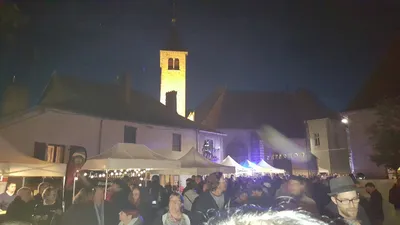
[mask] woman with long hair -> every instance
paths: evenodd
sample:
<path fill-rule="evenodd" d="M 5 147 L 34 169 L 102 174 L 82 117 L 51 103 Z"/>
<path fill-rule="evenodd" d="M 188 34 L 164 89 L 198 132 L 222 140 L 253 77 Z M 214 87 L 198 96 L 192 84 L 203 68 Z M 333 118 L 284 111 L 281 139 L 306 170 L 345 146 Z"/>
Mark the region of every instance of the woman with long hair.
<path fill-rule="evenodd" d="M 145 200 L 145 196 L 142 193 L 139 187 L 133 187 L 131 192 L 129 196 L 129 200 L 132 205 L 138 209 L 139 213 L 142 217 L 144 221 L 145 224 L 151 224 L 152 222 L 152 218 L 151 220 L 152 214 L 152 209 L 150 204 Z"/>

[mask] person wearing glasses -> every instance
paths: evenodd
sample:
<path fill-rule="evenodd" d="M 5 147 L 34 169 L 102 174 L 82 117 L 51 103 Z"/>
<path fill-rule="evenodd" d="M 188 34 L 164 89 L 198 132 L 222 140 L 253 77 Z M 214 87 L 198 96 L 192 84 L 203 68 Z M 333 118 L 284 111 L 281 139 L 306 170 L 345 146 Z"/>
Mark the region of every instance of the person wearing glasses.
<path fill-rule="evenodd" d="M 336 219 L 341 218 L 346 221 L 350 225 L 371 225 L 371 224 L 365 211 L 361 205 L 360 207 L 360 198 L 358 193 L 357 188 L 353 180 L 348 176 L 342 176 L 330 180 L 330 188 L 331 192 L 327 194 L 331 197 L 331 201 L 326 208 L 326 212 L 324 214 L 332 219 Z"/>

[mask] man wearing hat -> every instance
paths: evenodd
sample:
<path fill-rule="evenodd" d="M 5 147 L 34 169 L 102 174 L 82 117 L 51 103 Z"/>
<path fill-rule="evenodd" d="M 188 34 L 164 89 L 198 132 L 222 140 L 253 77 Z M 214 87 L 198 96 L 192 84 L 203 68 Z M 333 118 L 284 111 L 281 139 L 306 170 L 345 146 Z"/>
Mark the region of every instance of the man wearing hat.
<path fill-rule="evenodd" d="M 348 176 L 342 176 L 330 180 L 330 193 L 327 194 L 331 197 L 331 201 L 326 208 L 326 215 L 333 219 L 342 218 L 350 225 L 371 225 L 369 220 L 366 214 L 364 209 L 359 205 L 360 199 L 356 186 L 353 180 Z"/>

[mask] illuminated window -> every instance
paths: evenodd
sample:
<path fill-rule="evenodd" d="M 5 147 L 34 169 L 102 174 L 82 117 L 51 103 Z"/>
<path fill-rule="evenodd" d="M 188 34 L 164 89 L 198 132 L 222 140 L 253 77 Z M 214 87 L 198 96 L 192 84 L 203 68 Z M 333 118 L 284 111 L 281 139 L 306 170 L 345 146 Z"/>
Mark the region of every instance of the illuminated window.
<path fill-rule="evenodd" d="M 314 133 L 314 145 L 316 146 L 320 146 L 320 140 L 319 133 Z"/>
<path fill-rule="evenodd" d="M 174 62 L 172 58 L 169 58 L 168 61 L 168 70 L 173 70 L 174 68 Z"/>
<path fill-rule="evenodd" d="M 181 150 L 181 134 L 179 134 L 173 133 L 172 140 L 172 151 L 176 151 L 180 152 Z"/>
<path fill-rule="evenodd" d="M 65 146 L 60 145 L 56 145 L 36 142 L 35 144 L 34 151 L 34 157 L 41 160 L 53 163 L 63 163 L 64 161 L 65 150 Z"/>
<path fill-rule="evenodd" d="M 179 70 L 180 69 L 179 64 L 179 59 L 174 59 L 174 70 Z"/>

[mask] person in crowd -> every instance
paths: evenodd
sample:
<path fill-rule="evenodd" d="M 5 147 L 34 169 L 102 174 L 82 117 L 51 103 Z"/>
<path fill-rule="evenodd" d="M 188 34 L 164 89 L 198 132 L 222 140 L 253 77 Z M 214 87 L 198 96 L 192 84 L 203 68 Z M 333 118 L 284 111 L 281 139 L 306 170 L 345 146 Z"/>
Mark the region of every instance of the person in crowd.
<path fill-rule="evenodd" d="M 370 182 L 369 182 L 365 185 L 366 191 L 369 195 L 370 193 L 370 199 L 369 203 L 370 215 L 369 217 L 373 225 L 382 225 L 384 220 L 383 203 L 383 199 L 381 194 L 376 188 L 374 184 Z"/>
<path fill-rule="evenodd" d="M 202 189 L 203 190 L 197 189 L 199 195 L 200 194 L 206 192 L 208 192 L 210 189 L 209 183 L 204 183 Z"/>
<path fill-rule="evenodd" d="M 389 202 L 393 205 L 396 212 L 397 217 L 399 217 L 400 219 L 400 179 L 397 180 L 397 181 L 389 191 Z"/>
<path fill-rule="evenodd" d="M 136 207 L 133 205 L 129 204 L 122 208 L 122 209 L 120 213 L 119 214 L 119 218 L 120 222 L 119 225 L 143 225 L 144 223 L 143 219 L 140 214 Z"/>
<path fill-rule="evenodd" d="M 348 224 L 353 225 L 370 225 L 370 222 L 362 206 L 359 205 L 360 200 L 355 183 L 349 176 L 342 176 L 330 180 L 330 188 L 331 192 L 327 195 L 331 196 L 331 202 L 327 205 L 325 213 L 328 216 L 333 219 L 338 218 L 343 218 Z"/>
<path fill-rule="evenodd" d="M 46 182 L 43 182 L 38 185 L 38 192 L 34 197 L 35 204 L 39 204 L 42 203 L 43 199 L 42 200 L 42 195 L 45 189 L 48 189 L 46 188 L 50 187 L 50 183 Z"/>
<path fill-rule="evenodd" d="M 235 200 L 231 202 L 231 207 L 237 207 L 245 205 L 249 203 L 249 197 L 247 192 L 243 191 L 241 192 L 239 192 L 238 196 Z"/>
<path fill-rule="evenodd" d="M 178 193 L 175 192 L 171 194 L 169 198 L 168 211 L 159 218 L 154 222 L 154 225 L 190 225 L 191 223 L 189 216 L 182 212 L 182 201 L 183 203 L 182 196 Z"/>
<path fill-rule="evenodd" d="M 76 204 L 71 207 L 67 211 L 64 215 L 61 221 L 61 225 L 107 225 L 118 224 L 118 209 L 115 208 L 114 205 L 104 200 L 104 196 L 105 192 L 104 187 L 96 186 L 92 189 L 93 193 L 93 201 L 89 203 Z"/>
<path fill-rule="evenodd" d="M 249 198 L 249 203 L 252 204 L 265 208 L 270 208 L 272 205 L 272 199 L 271 199 L 263 192 L 262 187 L 261 185 L 254 185 L 251 189 L 251 195 Z"/>
<path fill-rule="evenodd" d="M 283 181 L 278 183 L 280 183 L 279 189 L 278 187 L 276 191 L 275 192 L 275 197 L 286 196 L 288 195 L 288 191 L 287 188 L 288 184 L 286 180 Z M 273 185 L 276 187 L 277 185 L 278 184 Z"/>
<path fill-rule="evenodd" d="M 57 195 L 58 190 L 52 187 L 48 187 L 43 191 L 42 196 L 43 201 L 36 205 L 34 210 L 33 217 L 33 218 L 37 225 L 55 225 L 59 223 L 61 215 L 62 215 L 62 209 L 61 205 L 57 204 Z"/>
<path fill-rule="evenodd" d="M 239 212 L 229 216 L 226 218 L 217 218 L 213 219 L 206 224 L 210 225 L 331 225 L 336 223 L 329 223 L 314 217 L 304 212 L 294 211 L 265 211 L 261 212 Z"/>
<path fill-rule="evenodd" d="M 127 183 L 120 179 L 114 181 L 110 189 L 111 192 L 110 201 L 117 209 L 117 210 L 121 211 L 122 207 L 128 204 L 129 202 L 129 196 L 131 192 L 131 190 L 128 185 Z"/>
<path fill-rule="evenodd" d="M 6 186 L 6 190 L 4 193 L 0 194 L 0 211 L 6 211 L 9 206 L 11 202 L 13 202 L 15 198 L 16 184 L 12 182 L 8 182 Z"/>
<path fill-rule="evenodd" d="M 9 221 L 15 220 L 18 221 L 31 222 L 32 216 L 34 209 L 34 203 L 31 189 L 30 189 L 26 187 L 22 187 L 17 191 L 17 195 L 14 200 L 9 206 L 7 210 L 6 216 L 6 220 Z"/>
<path fill-rule="evenodd" d="M 224 208 L 228 204 L 229 200 L 227 196 L 225 196 L 225 192 L 227 187 L 226 182 L 221 172 L 217 172 L 210 174 L 205 181 L 209 184 L 210 190 L 199 195 L 193 203 L 192 208 L 192 222 L 197 225 L 205 222 L 210 215 L 209 214 Z"/>
<path fill-rule="evenodd" d="M 190 180 L 185 189 L 186 189 L 186 192 L 183 193 L 184 202 L 183 200 L 184 208 L 184 212 L 189 215 L 191 211 L 192 205 L 196 198 L 199 196 L 196 191 L 197 185 L 194 180 Z"/>
<path fill-rule="evenodd" d="M 312 181 L 312 189 L 311 196 L 312 198 L 316 203 L 319 213 L 322 214 L 324 211 L 324 209 L 330 202 L 331 201 L 329 196 L 328 195 L 329 191 L 330 193 L 328 181 L 324 180 L 321 180 L 317 178 L 319 177 L 315 177 Z"/>
<path fill-rule="evenodd" d="M 186 185 L 182 192 L 182 195 L 184 195 L 186 191 L 190 189 L 191 188 L 189 184 L 196 181 L 192 180 L 194 179 L 189 178 L 187 179 L 186 180 Z"/>
<path fill-rule="evenodd" d="M 138 187 L 134 187 L 131 192 L 130 197 L 129 195 L 129 200 L 131 204 L 132 205 L 136 208 L 143 219 L 145 224 L 151 224 L 153 220 L 152 219 L 153 214 L 152 216 L 151 206 L 142 193 L 141 189 Z"/>
<path fill-rule="evenodd" d="M 198 194 L 202 194 L 200 193 L 205 192 L 204 189 L 204 185 L 205 181 L 204 183 L 203 178 L 201 175 L 196 175 L 194 179 L 197 185 L 197 189 L 196 190 Z"/>
<path fill-rule="evenodd" d="M 148 191 L 150 199 L 155 210 L 159 210 L 165 208 L 168 204 L 168 200 L 167 193 L 165 189 L 165 188 L 160 185 L 160 179 L 158 175 L 154 175 L 153 174 L 151 183 L 150 183 Z"/>
<path fill-rule="evenodd" d="M 78 194 L 74 196 L 73 200 L 73 204 L 75 205 L 79 204 L 83 204 L 88 203 L 93 201 L 93 193 L 92 189 L 88 188 L 82 188 L 78 193 Z"/>
<path fill-rule="evenodd" d="M 305 194 L 306 186 L 306 181 L 303 177 L 299 176 L 291 176 L 288 181 L 287 184 L 287 191 L 289 195 L 290 196 L 294 198 L 296 203 L 298 207 L 315 215 L 319 215 L 319 211 L 316 204 L 314 200 L 310 198 Z"/>

